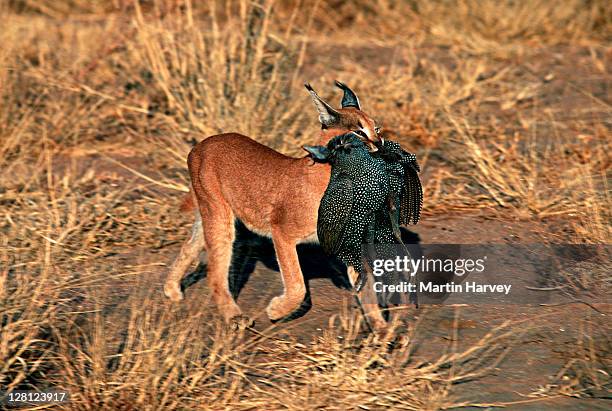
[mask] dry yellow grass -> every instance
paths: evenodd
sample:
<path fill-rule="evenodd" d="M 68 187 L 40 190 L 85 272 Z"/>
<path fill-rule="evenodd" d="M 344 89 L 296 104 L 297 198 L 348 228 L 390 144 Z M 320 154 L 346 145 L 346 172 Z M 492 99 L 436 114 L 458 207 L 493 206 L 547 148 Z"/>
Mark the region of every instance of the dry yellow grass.
<path fill-rule="evenodd" d="M 240 131 L 288 154 L 294 154 L 317 133 L 316 118 L 301 82 L 311 80 L 323 96 L 334 100 L 330 82 L 337 77 L 358 90 L 366 111 L 381 119 L 388 133 L 418 153 L 425 170 L 425 217 L 487 208 L 494 217 L 550 224 L 545 241 L 610 243 L 610 101 L 595 84 L 610 85 L 611 5 L 606 1 L 535 2 L 415 1 L 216 2 L 151 1 L 11 0 L 0 5 L 0 232 L 0 389 L 43 387 L 46 383 L 72 391 L 71 409 L 256 409 L 380 409 L 445 409 L 464 403 L 455 393 L 455 382 L 491 371 L 514 333 L 505 325 L 466 348 L 453 347 L 424 363 L 411 358 L 415 332 L 396 342 L 357 333 L 361 318 L 348 311 L 307 345 L 276 335 L 274 329 L 264 335 L 227 335 L 209 310 L 170 309 L 155 290 L 147 289 L 147 275 L 163 268 L 148 255 L 182 239 L 184 220 L 175 213 L 181 192 L 188 187 L 184 158 L 194 140 L 223 131 Z M 587 358 L 602 357 L 586 328 L 580 358 L 567 364 L 599 389 L 610 383 Z M 558 61 L 584 55 L 590 65 L 566 83 L 567 67 L 557 70 Z M 565 385 L 565 395 L 583 388 Z M 583 74 L 593 81 L 578 82 Z"/>

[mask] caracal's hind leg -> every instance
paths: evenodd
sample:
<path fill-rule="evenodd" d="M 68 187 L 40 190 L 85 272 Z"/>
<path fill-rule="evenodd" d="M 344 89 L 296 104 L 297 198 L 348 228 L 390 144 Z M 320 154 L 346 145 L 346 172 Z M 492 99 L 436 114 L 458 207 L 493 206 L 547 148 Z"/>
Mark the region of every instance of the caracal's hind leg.
<path fill-rule="evenodd" d="M 381 330 L 386 328 L 387 324 L 382 314 L 382 311 L 378 303 L 378 299 L 373 287 L 373 279 L 371 273 L 366 271 L 367 279 L 365 284 L 357 294 L 358 299 L 364 314 L 365 318 L 369 325 L 374 330 Z M 347 273 L 352 286 L 354 287 L 359 277 L 359 273 L 350 265 L 347 269 Z"/>
<path fill-rule="evenodd" d="M 164 287 L 164 294 L 173 301 L 180 301 L 183 297 L 183 293 L 181 289 L 181 281 L 184 276 L 191 265 L 198 257 L 205 245 L 203 231 L 201 215 L 198 213 L 192 228 L 190 237 L 185 240 L 179 253 L 170 267 Z"/>
<path fill-rule="evenodd" d="M 269 318 L 273 321 L 279 320 L 289 316 L 298 310 L 304 301 L 306 296 L 306 288 L 297 253 L 297 239 L 293 238 L 290 234 L 283 231 L 282 226 L 278 225 L 272 227 L 272 237 L 275 251 L 283 281 L 284 291 L 282 295 L 273 298 L 267 307 L 266 311 Z"/>

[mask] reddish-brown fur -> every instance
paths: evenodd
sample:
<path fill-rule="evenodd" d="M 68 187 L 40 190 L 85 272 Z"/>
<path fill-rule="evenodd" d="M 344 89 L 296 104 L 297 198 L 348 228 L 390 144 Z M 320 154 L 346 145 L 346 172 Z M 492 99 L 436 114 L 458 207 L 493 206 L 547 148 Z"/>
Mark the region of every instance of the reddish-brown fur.
<path fill-rule="evenodd" d="M 241 311 L 230 293 L 228 282 L 228 273 L 234 236 L 234 222 L 237 217 L 253 231 L 272 238 L 279 264 L 284 286 L 284 295 L 273 298 L 266 311 L 270 319 L 277 320 L 287 316 L 299 308 L 305 297 L 306 289 L 297 256 L 296 245 L 301 242 L 316 241 L 317 215 L 319 204 L 329 181 L 330 167 L 325 164 L 314 163 L 309 157 L 296 158 L 288 157 L 245 136 L 233 132 L 210 137 L 200 142 L 192 149 L 188 157 L 188 165 L 191 178 L 191 191 L 181 207 L 186 210 L 197 206 L 198 212 L 190 238 L 185 241 L 170 270 L 164 289 L 166 295 L 173 300 L 183 299 L 179 281 L 203 248 L 208 252 L 208 281 L 215 302 L 227 322 L 242 317 Z M 364 113 L 354 108 L 337 109 L 340 117 L 333 127 L 321 130 L 318 144 L 326 144 L 328 140 L 349 130 L 366 129 L 368 136 L 376 136 L 374 121 Z M 370 301 L 365 311 L 372 311 L 371 319 L 376 327 L 383 320 L 377 308 Z"/>

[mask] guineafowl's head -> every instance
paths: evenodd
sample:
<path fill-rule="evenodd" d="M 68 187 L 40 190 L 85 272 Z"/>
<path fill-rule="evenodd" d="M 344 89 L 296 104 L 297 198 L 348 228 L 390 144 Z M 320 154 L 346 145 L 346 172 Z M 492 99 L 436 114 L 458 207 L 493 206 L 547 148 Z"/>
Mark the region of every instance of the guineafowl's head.
<path fill-rule="evenodd" d="M 308 152 L 310 157 L 316 162 L 327 163 L 334 165 L 340 165 L 350 158 L 352 159 L 359 158 L 370 159 L 369 149 L 365 142 L 354 132 L 350 132 L 332 138 L 326 146 L 302 146 Z"/>

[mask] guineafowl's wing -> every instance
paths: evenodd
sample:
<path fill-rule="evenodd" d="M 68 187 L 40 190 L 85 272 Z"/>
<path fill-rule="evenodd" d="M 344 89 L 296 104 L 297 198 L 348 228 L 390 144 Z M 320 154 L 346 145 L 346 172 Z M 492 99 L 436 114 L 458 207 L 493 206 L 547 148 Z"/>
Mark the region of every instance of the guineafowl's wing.
<path fill-rule="evenodd" d="M 408 164 L 404 166 L 405 173 L 404 178 L 404 186 L 402 194 L 400 209 L 400 219 L 402 224 L 408 224 L 412 221 L 415 225 L 419 220 L 423 202 L 423 191 L 417 169 Z"/>
<path fill-rule="evenodd" d="M 348 224 L 353 207 L 354 199 L 354 188 L 351 179 L 339 177 L 335 179 L 333 176 L 321 201 L 318 215 L 317 232 L 319 241 L 325 252 L 329 254 L 337 254 L 342 244 L 343 237 Z"/>
<path fill-rule="evenodd" d="M 400 213 L 400 224 L 405 225 L 412 223 L 415 224 L 419 221 L 423 200 L 422 186 L 419 177 L 420 168 L 415 155 L 404 150 L 399 143 L 388 140 L 384 142 L 384 153 L 380 156 L 386 161 L 401 164 L 404 169 L 401 196 L 399 203 Z"/>
<path fill-rule="evenodd" d="M 420 169 L 414 154 L 408 153 L 404 151 L 404 155 L 401 162 L 404 169 L 404 175 L 403 188 L 400 203 L 400 223 L 406 225 L 411 223 L 416 224 L 419 220 L 423 202 L 423 194 L 422 185 L 419 176 Z"/>

